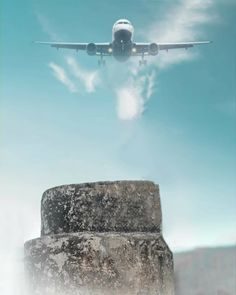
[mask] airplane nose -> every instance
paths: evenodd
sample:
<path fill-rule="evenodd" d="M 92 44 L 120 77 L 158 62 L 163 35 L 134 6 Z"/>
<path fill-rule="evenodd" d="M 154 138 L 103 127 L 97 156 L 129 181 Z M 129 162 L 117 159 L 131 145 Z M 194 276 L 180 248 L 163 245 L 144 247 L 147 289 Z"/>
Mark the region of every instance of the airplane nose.
<path fill-rule="evenodd" d="M 121 29 L 117 30 L 114 34 L 116 40 L 119 41 L 124 41 L 124 42 L 132 40 L 131 39 L 132 33 L 129 31 L 125 29 Z"/>

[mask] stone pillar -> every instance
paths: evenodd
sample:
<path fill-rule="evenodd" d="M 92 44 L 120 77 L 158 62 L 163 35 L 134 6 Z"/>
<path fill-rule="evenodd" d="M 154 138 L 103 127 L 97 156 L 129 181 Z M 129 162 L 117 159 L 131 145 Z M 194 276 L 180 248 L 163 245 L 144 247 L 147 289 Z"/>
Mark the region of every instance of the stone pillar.
<path fill-rule="evenodd" d="M 35 239 L 25 243 L 25 271 L 30 295 L 143 295 L 174 295 L 173 280 L 173 256 L 162 236 L 162 219 L 159 190 L 158 186 L 151 182 L 145 181 L 118 181 L 116 182 L 103 182 L 69 185 L 60 186 L 47 190 L 43 195 L 41 205 L 41 215 L 42 219 L 41 238 Z"/>

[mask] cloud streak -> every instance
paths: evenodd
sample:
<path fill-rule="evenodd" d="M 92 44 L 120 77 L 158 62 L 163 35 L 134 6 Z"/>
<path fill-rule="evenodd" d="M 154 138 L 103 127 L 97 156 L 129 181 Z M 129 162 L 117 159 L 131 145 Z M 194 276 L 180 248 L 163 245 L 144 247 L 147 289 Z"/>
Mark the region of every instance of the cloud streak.
<path fill-rule="evenodd" d="M 148 37 L 149 42 L 184 42 L 198 40 L 206 37 L 205 36 L 202 26 L 213 22 L 216 18 L 214 14 L 211 9 L 213 5 L 213 0 L 183 0 L 178 4 L 173 7 L 162 21 L 154 22 L 150 27 Z M 152 63 L 158 67 L 159 69 L 163 69 L 170 66 L 184 61 L 188 61 L 193 59 L 197 57 L 197 53 L 190 50 L 171 50 L 167 53 L 162 51 L 157 58 L 152 59 Z"/>
<path fill-rule="evenodd" d="M 36 12 L 36 16 L 41 27 L 44 32 L 49 35 L 52 40 L 60 41 L 60 37 L 55 31 L 50 22 L 48 18 L 45 17 L 45 16 L 38 12 Z"/>
<path fill-rule="evenodd" d="M 79 89 L 82 90 L 84 89 L 87 93 L 91 93 L 95 92 L 97 88 L 101 83 L 101 81 L 97 70 L 95 71 L 90 71 L 83 69 L 73 57 L 69 56 L 65 58 L 68 68 L 67 72 L 64 68 L 53 62 L 50 62 L 49 65 L 53 73 L 54 77 L 64 85 L 66 86 L 69 91 L 73 93 L 77 93 Z M 69 74 L 73 75 L 75 79 L 73 79 L 69 78 L 68 72 L 70 73 Z"/>
<path fill-rule="evenodd" d="M 71 81 L 66 72 L 62 67 L 50 61 L 49 66 L 53 72 L 53 74 L 56 78 L 59 81 L 64 85 L 66 86 L 69 91 L 73 93 L 77 92 L 77 90 L 75 84 Z"/>
<path fill-rule="evenodd" d="M 101 82 L 100 77 L 99 79 L 98 71 L 89 71 L 82 69 L 77 62 L 73 57 L 66 57 L 66 61 L 72 74 L 74 75 L 83 86 L 88 93 L 92 93 L 95 92 L 96 88 Z"/>

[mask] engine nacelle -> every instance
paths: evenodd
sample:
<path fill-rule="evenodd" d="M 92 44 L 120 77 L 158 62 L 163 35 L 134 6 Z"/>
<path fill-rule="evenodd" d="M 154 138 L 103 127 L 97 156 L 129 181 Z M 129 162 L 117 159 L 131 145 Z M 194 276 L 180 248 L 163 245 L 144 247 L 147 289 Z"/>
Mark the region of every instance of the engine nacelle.
<path fill-rule="evenodd" d="M 87 45 L 87 49 L 86 47 L 88 55 L 92 55 L 90 56 L 95 55 L 96 55 L 97 49 L 96 44 L 92 43 L 90 43 Z"/>
<path fill-rule="evenodd" d="M 158 45 L 155 43 L 151 43 L 149 46 L 149 54 L 154 56 L 155 55 L 159 54 L 158 53 Z"/>

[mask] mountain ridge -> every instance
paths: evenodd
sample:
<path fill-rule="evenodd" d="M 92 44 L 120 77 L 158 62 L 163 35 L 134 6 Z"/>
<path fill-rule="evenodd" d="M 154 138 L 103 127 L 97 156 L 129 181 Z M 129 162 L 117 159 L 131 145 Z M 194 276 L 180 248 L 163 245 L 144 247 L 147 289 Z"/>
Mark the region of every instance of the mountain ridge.
<path fill-rule="evenodd" d="M 210 247 L 212 248 L 205 247 L 197 248 L 193 250 L 182 252 L 174 253 L 175 273 L 175 277 L 176 295 L 236 295 L 236 246 L 232 246 L 218 247 Z"/>

